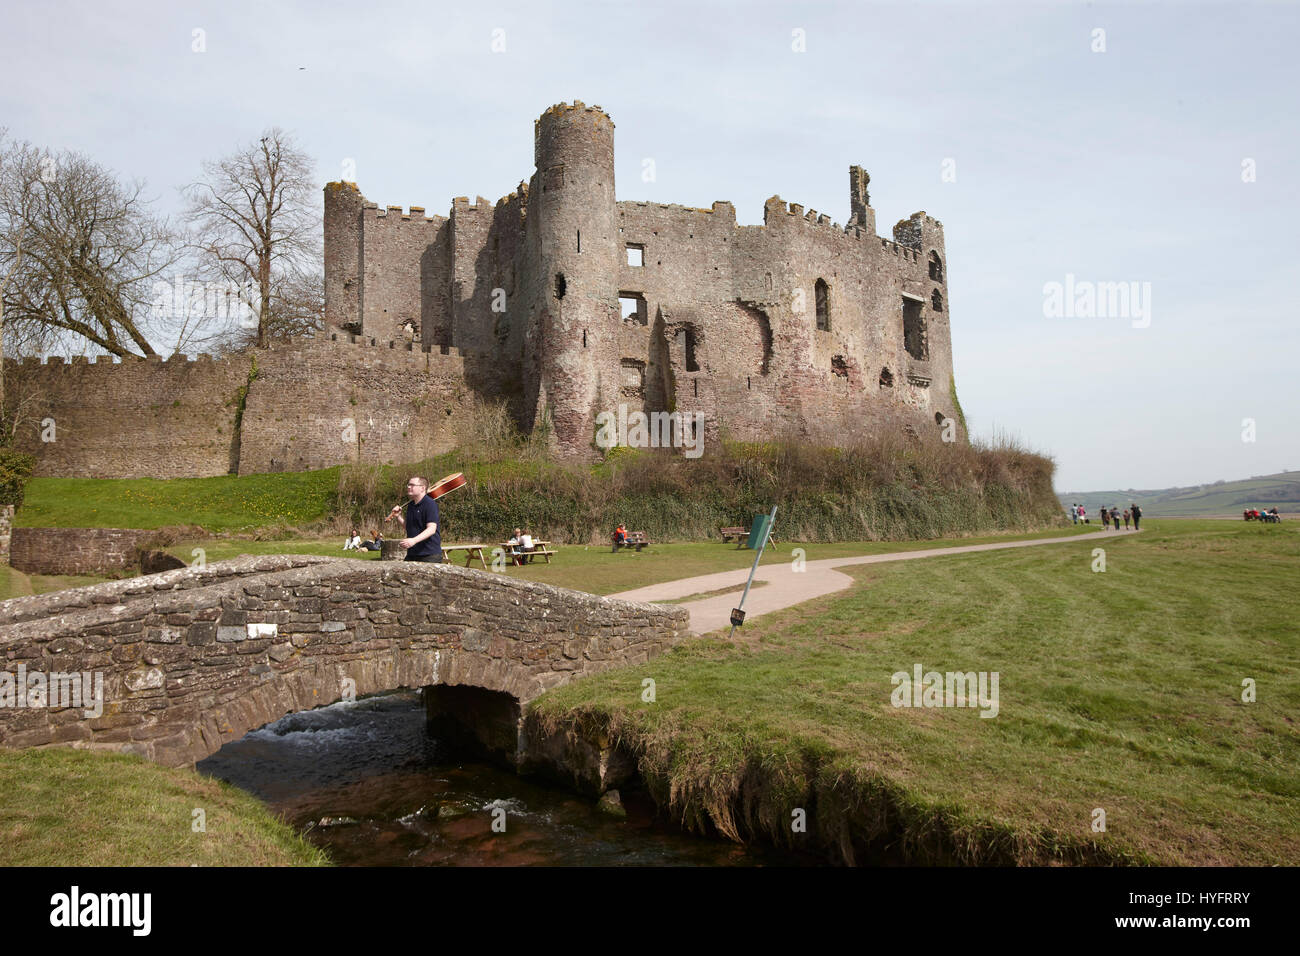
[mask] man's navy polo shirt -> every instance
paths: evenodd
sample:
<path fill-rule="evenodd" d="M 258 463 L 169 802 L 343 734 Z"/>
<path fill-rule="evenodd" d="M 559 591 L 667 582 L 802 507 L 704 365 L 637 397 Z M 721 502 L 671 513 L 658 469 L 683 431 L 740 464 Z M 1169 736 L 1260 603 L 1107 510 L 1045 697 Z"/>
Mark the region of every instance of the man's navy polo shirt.
<path fill-rule="evenodd" d="M 440 521 L 438 505 L 434 499 L 427 494 L 417 503 L 413 502 L 408 505 L 405 516 L 405 529 L 407 538 L 417 537 L 430 523 L 439 523 L 439 528 L 433 535 L 418 543 L 407 551 L 407 556 L 420 557 L 431 555 L 438 558 L 442 557 L 440 534 Z"/>

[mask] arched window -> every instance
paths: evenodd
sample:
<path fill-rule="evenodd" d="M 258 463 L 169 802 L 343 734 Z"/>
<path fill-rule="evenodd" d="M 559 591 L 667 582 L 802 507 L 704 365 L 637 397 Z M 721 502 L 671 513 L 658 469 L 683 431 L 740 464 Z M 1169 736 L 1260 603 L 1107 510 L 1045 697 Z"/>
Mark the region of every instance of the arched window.
<path fill-rule="evenodd" d="M 933 311 L 938 312 L 943 312 L 942 294 L 937 289 L 932 292 L 931 301 Z"/>
<path fill-rule="evenodd" d="M 817 330 L 822 331 L 830 331 L 830 326 L 828 295 L 828 287 L 826 282 L 819 278 L 815 284 L 815 295 Z"/>
<path fill-rule="evenodd" d="M 942 261 L 936 250 L 931 250 L 928 258 L 929 276 L 933 281 L 943 282 L 943 266 Z"/>

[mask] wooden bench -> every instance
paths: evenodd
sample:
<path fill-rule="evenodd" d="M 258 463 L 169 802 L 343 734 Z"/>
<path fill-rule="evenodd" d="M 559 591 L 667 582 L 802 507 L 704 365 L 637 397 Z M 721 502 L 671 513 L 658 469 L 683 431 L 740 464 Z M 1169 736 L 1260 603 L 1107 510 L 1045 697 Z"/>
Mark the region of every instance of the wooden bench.
<path fill-rule="evenodd" d="M 638 553 L 650 544 L 644 531 L 634 531 L 632 532 L 627 532 L 625 541 L 620 543 L 611 536 L 613 541 L 613 552 L 617 552 L 621 549 L 635 549 Z"/>
<path fill-rule="evenodd" d="M 451 563 L 452 552 L 465 551 L 466 555 L 465 567 L 469 567 L 476 556 L 485 571 L 487 567 L 483 552 L 489 546 L 480 544 L 465 544 L 463 545 L 446 545 L 442 546 L 443 556 L 443 563 Z"/>
<path fill-rule="evenodd" d="M 510 559 L 512 564 L 521 565 L 532 562 L 535 556 L 543 556 L 549 565 L 551 556 L 559 552 L 550 548 L 552 542 L 535 540 L 533 549 L 525 551 L 517 545 L 512 545 L 508 542 L 501 542 L 499 547 L 503 554 Z"/>
<path fill-rule="evenodd" d="M 737 549 L 744 548 L 751 530 L 739 527 L 733 527 L 731 528 L 722 528 L 721 531 L 725 544 L 734 536 L 737 540 Z M 770 531 L 768 536 L 767 543 L 774 546 L 778 543 L 774 531 Z"/>

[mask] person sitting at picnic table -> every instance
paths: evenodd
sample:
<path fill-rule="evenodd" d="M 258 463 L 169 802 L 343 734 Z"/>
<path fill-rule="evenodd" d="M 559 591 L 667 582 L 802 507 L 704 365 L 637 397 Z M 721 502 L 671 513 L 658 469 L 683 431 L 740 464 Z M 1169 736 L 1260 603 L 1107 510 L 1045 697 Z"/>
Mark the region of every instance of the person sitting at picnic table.
<path fill-rule="evenodd" d="M 519 545 L 522 552 L 530 552 L 534 550 L 535 545 L 529 529 L 525 528 L 519 538 Z"/>
<path fill-rule="evenodd" d="M 523 565 L 524 559 L 521 555 L 521 544 L 522 534 L 520 528 L 515 528 L 512 535 L 506 543 L 508 550 L 506 553 L 510 556 L 512 565 Z"/>
<path fill-rule="evenodd" d="M 344 543 L 343 550 L 356 550 L 361 548 L 361 541 L 358 529 L 354 528 L 351 534 Z"/>

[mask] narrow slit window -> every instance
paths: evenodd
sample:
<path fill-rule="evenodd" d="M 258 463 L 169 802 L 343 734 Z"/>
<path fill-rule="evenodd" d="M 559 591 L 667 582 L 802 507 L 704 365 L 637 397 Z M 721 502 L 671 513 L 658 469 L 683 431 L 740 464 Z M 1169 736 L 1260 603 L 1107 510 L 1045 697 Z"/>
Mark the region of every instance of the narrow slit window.
<path fill-rule="evenodd" d="M 694 328 L 687 327 L 685 330 L 685 355 L 686 371 L 691 372 L 699 372 L 699 367 L 697 357 L 697 340 Z"/>

